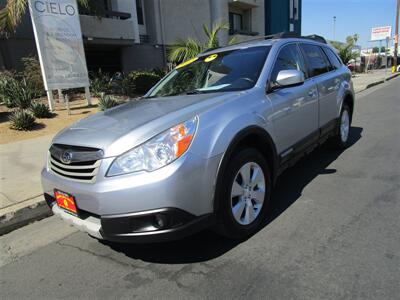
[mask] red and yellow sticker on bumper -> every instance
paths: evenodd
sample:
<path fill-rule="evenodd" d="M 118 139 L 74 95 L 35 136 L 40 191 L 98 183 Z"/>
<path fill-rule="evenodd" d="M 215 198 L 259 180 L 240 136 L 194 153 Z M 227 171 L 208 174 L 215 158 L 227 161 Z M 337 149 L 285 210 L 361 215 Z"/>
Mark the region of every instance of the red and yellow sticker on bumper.
<path fill-rule="evenodd" d="M 59 191 L 56 190 L 54 193 L 57 204 L 60 208 L 64 209 L 76 215 L 77 213 L 77 209 L 74 197 L 73 196 L 63 192 Z"/>

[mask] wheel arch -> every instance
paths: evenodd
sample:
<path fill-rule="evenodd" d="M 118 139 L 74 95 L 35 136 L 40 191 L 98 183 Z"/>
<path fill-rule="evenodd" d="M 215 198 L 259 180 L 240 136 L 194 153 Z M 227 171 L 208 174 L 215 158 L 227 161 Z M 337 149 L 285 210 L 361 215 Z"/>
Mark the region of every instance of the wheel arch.
<path fill-rule="evenodd" d="M 234 136 L 229 145 L 222 158 L 218 168 L 216 179 L 214 198 L 214 212 L 218 211 L 220 206 L 219 199 L 221 200 L 219 188 L 222 184 L 223 174 L 230 159 L 240 150 L 247 147 L 251 147 L 257 149 L 264 155 L 271 169 L 271 177 L 274 185 L 277 177 L 279 164 L 277 152 L 275 145 L 272 138 L 267 131 L 260 127 L 255 125 L 244 128 Z"/>
<path fill-rule="evenodd" d="M 345 103 L 349 106 L 350 110 L 350 117 L 352 121 L 354 110 L 354 95 L 350 92 L 346 92 L 344 95 L 341 105 L 339 113 L 340 114 L 342 110 L 343 104 Z"/>

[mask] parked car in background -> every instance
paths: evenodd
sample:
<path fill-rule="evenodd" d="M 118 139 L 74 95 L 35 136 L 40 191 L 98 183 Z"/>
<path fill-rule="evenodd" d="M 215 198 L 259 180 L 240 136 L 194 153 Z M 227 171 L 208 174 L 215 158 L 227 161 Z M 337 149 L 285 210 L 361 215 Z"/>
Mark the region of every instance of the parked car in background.
<path fill-rule="evenodd" d="M 208 227 L 230 238 L 245 238 L 259 229 L 267 213 L 273 187 L 279 175 L 306 153 L 328 139 L 336 148 L 348 147 L 351 133 L 350 129 L 355 99 L 350 72 L 330 46 L 320 37 L 297 37 L 282 35 L 210 50 L 178 66 L 156 85 L 141 100 L 133 101 L 82 120 L 60 132 L 53 140 L 48 153 L 48 161 L 42 172 L 42 182 L 45 196 L 54 214 L 96 238 L 124 242 L 158 242 L 181 238 Z"/>
<path fill-rule="evenodd" d="M 348 63 L 347 66 L 347 67 L 352 73 L 355 69 L 355 68 L 354 64 L 350 63 Z"/>

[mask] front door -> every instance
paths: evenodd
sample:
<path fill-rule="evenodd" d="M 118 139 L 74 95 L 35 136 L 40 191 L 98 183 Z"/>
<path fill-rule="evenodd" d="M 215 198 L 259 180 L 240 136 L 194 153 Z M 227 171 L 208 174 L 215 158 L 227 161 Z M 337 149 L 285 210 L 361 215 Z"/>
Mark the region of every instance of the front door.
<path fill-rule="evenodd" d="M 296 145 L 299 145 L 314 137 L 314 133 L 318 133 L 318 95 L 316 83 L 311 79 L 306 79 L 302 85 L 275 89 L 267 94 L 273 108 L 274 113 L 269 117 L 273 124 L 277 149 L 282 158 L 293 151 Z M 276 85 L 276 80 L 279 72 L 283 70 L 288 70 L 295 69 L 303 72 L 307 77 L 307 72 L 298 47 L 296 43 L 283 46 L 278 55 L 269 81 L 270 87 Z"/>

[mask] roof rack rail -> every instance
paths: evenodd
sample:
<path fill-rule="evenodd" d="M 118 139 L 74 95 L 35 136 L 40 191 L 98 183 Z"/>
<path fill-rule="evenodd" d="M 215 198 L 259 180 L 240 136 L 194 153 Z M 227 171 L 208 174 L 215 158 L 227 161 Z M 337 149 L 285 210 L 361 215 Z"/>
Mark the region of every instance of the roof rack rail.
<path fill-rule="evenodd" d="M 285 34 L 285 32 L 282 32 L 278 33 L 269 35 L 259 36 L 258 37 L 246 40 L 235 43 L 232 45 L 244 44 L 242 43 L 247 43 L 255 41 L 263 40 L 274 39 L 283 38 L 283 36 L 281 35 Z"/>
<path fill-rule="evenodd" d="M 300 36 L 298 33 L 294 32 L 280 32 L 278 33 L 269 35 L 261 36 L 251 39 L 235 43 L 232 45 L 237 45 L 241 44 L 246 43 L 263 40 L 276 39 L 292 38 L 307 39 L 316 41 L 322 43 L 327 44 L 327 42 L 324 37 L 315 34 L 304 36 Z M 209 48 L 202 52 L 203 53 L 217 49 L 222 47 L 218 47 L 214 48 Z"/>
<path fill-rule="evenodd" d="M 313 35 L 303 36 L 301 38 L 309 39 L 319 42 L 326 44 L 327 44 L 327 42 L 325 38 L 321 36 L 314 34 Z"/>

